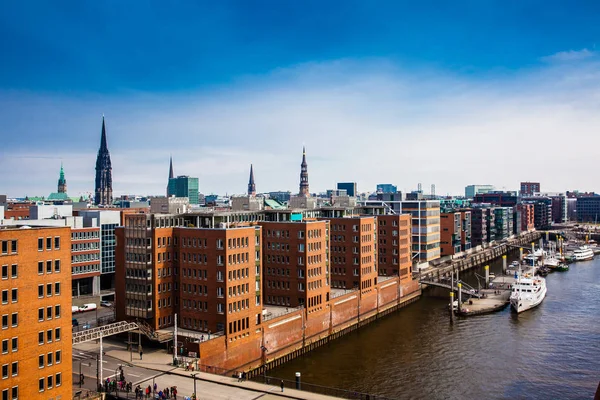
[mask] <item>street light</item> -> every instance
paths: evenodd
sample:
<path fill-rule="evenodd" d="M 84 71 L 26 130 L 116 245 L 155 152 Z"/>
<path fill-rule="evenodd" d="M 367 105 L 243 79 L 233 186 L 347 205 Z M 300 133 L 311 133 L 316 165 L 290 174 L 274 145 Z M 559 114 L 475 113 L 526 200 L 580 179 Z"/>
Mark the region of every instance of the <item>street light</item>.
<path fill-rule="evenodd" d="M 196 389 L 196 379 L 197 373 L 194 373 L 190 375 L 193 377 L 194 381 L 194 400 L 197 400 Z"/>

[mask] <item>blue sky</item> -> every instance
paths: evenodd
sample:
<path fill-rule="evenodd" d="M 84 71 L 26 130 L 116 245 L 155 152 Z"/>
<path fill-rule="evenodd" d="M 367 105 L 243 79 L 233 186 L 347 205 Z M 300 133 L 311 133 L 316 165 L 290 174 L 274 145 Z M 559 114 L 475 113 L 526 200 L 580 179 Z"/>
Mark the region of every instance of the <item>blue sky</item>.
<path fill-rule="evenodd" d="M 373 190 L 376 183 L 391 182 L 406 190 L 436 182 L 439 193 L 461 193 L 465 184 L 488 183 L 514 190 L 521 179 L 541 180 L 547 190 L 598 190 L 575 170 L 549 171 L 541 166 L 549 157 L 567 159 L 577 152 L 576 141 L 593 143 L 600 84 L 596 43 L 600 35 L 600 2 L 425 1 L 421 2 L 312 1 L 130 2 L 6 2 L 0 15 L 0 108 L 2 147 L 0 151 L 0 191 L 14 196 L 47 194 L 55 189 L 60 163 L 63 159 L 71 196 L 93 190 L 95 154 L 99 141 L 101 115 L 106 113 L 115 193 L 163 193 L 169 153 L 174 155 L 176 173 L 199 176 L 201 192 L 238 193 L 244 191 L 249 165 L 253 161 L 259 191 L 297 189 L 301 146 L 308 146 L 311 189 L 319 191 L 333 187 L 336 181 L 357 180 L 361 191 Z M 496 165 L 476 154 L 501 146 Z M 573 147 L 568 152 L 555 145 L 567 137 Z M 526 166 L 502 165 L 516 158 Z"/>

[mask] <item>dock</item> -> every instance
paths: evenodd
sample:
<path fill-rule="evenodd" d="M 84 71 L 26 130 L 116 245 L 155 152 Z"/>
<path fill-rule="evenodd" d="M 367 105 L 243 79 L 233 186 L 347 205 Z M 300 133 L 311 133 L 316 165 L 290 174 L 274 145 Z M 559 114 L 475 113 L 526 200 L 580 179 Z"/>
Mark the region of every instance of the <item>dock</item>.
<path fill-rule="evenodd" d="M 465 316 L 473 316 L 496 312 L 502 310 L 509 304 L 509 301 L 513 284 L 518 280 L 514 278 L 514 274 L 509 275 L 502 275 L 495 278 L 490 284 L 490 288 L 481 290 L 482 297 L 478 298 L 471 298 L 463 302 L 456 312 L 458 315 Z M 524 271 L 524 273 L 531 273 L 530 269 L 529 271 Z M 509 271 L 514 272 L 514 270 L 510 270 Z"/>

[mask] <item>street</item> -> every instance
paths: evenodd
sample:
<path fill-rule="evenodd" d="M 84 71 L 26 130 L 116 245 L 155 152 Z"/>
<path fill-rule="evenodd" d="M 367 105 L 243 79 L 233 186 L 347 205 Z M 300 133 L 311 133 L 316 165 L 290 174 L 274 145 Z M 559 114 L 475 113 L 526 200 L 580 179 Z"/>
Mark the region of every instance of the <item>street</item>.
<path fill-rule="evenodd" d="M 113 307 L 98 307 L 96 310 L 78 313 L 73 313 L 71 317 L 77 319 L 79 326 L 73 327 L 73 331 L 76 332 L 82 329 L 84 325 L 89 324 L 91 328 L 97 326 L 96 323 L 97 319 L 101 321 L 109 319 L 114 316 L 114 311 Z"/>
<path fill-rule="evenodd" d="M 133 382 L 133 391 L 138 384 L 144 389 L 149 385 L 157 384 L 159 390 L 168 387 L 176 386 L 179 394 L 178 398 L 183 399 L 183 396 L 191 396 L 194 392 L 194 381 L 192 377 L 186 377 L 148 369 L 142 367 L 130 365 L 122 361 L 109 356 L 104 356 L 102 365 L 103 379 L 110 377 L 111 381 L 118 373 L 118 368 L 122 364 L 126 382 Z M 244 389 L 197 380 L 196 385 L 197 398 L 203 400 L 215 399 L 220 400 L 252 400 L 260 398 L 261 400 L 282 399 L 281 397 Z M 80 350 L 73 347 L 73 383 L 74 393 L 79 387 L 79 370 L 80 366 L 85 378 L 82 387 L 92 390 L 96 390 L 96 361 L 97 353 Z M 281 390 L 278 386 L 272 386 L 272 391 L 277 393 Z M 134 353 L 134 360 L 139 356 Z M 134 393 L 128 395 L 133 399 Z"/>

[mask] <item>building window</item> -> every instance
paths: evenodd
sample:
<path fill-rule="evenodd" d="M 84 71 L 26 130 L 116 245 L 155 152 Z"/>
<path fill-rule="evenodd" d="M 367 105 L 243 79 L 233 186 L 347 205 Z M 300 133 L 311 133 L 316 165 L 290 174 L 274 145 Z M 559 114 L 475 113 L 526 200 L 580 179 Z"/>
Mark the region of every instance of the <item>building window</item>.
<path fill-rule="evenodd" d="M 60 318 L 61 316 L 61 307 L 60 305 L 56 305 L 55 308 L 55 318 Z"/>
<path fill-rule="evenodd" d="M 2 316 L 2 329 L 7 329 L 8 327 L 8 315 L 6 314 Z"/>
<path fill-rule="evenodd" d="M 8 265 L 3 265 L 2 268 L 2 279 L 8 279 Z"/>
<path fill-rule="evenodd" d="M 11 290 L 11 301 L 14 303 L 18 301 L 18 289 L 15 288 Z"/>
<path fill-rule="evenodd" d="M 38 264 L 38 274 L 43 274 L 44 270 L 44 263 L 43 261 L 39 261 Z"/>
<path fill-rule="evenodd" d="M 62 381 L 62 378 L 61 373 L 57 373 L 56 376 L 56 378 L 55 383 L 57 387 L 61 385 Z"/>
<path fill-rule="evenodd" d="M 53 261 L 50 260 L 46 261 L 46 273 L 52 273 L 52 262 Z"/>
<path fill-rule="evenodd" d="M 55 260 L 54 263 L 54 272 L 60 272 L 60 260 Z"/>
<path fill-rule="evenodd" d="M 9 400 L 8 395 L 8 389 L 4 389 L 3 391 L 2 389 L 2 400 Z"/>
<path fill-rule="evenodd" d="M 46 308 L 46 319 L 52 319 L 52 306 L 50 306 Z"/>
<path fill-rule="evenodd" d="M 18 313 L 14 313 L 11 315 L 11 319 L 12 327 L 16 327 L 18 324 Z"/>
<path fill-rule="evenodd" d="M 4 364 L 2 367 L 2 377 L 3 379 L 7 379 L 8 377 L 8 364 Z"/>
<path fill-rule="evenodd" d="M 17 376 L 18 374 L 18 360 L 17 362 L 13 362 L 11 366 L 11 372 L 12 376 Z"/>
<path fill-rule="evenodd" d="M 49 366 L 53 365 L 53 358 L 54 354 L 52 352 L 47 354 L 47 361 L 46 365 Z"/>
<path fill-rule="evenodd" d="M 38 285 L 38 298 L 43 298 L 44 296 L 44 285 Z"/>
<path fill-rule="evenodd" d="M 49 237 L 47 238 L 46 239 L 46 250 L 51 250 L 52 248 L 52 239 L 53 238 Z"/>
<path fill-rule="evenodd" d="M 59 349 L 57 352 L 56 350 L 55 357 L 55 363 L 58 364 L 61 362 L 61 352 Z"/>
<path fill-rule="evenodd" d="M 43 392 L 44 390 L 45 380 L 44 378 L 40 378 L 39 381 L 38 388 L 40 392 Z"/>
<path fill-rule="evenodd" d="M 18 349 L 18 339 L 19 338 L 15 337 L 11 339 L 12 343 L 12 352 L 16 352 Z"/>
<path fill-rule="evenodd" d="M 54 240 L 54 248 L 56 249 L 60 249 L 60 237 L 55 237 Z"/>
<path fill-rule="evenodd" d="M 58 341 L 61 339 L 61 330 L 60 328 L 56 328 L 55 331 L 55 340 Z"/>
<path fill-rule="evenodd" d="M 18 276 L 18 266 L 17 264 L 13 264 L 12 266 L 11 264 L 11 277 L 13 278 L 17 278 Z"/>
<path fill-rule="evenodd" d="M 8 302 L 8 290 L 3 290 L 2 293 L 2 304 L 7 304 Z"/>
<path fill-rule="evenodd" d="M 51 329 L 49 330 L 47 330 L 46 335 L 46 341 L 47 343 L 51 343 L 52 342 L 53 332 Z"/>
<path fill-rule="evenodd" d="M 8 353 L 8 339 L 4 339 L 6 340 L 2 340 L 2 354 L 4 354 Z"/>
<path fill-rule="evenodd" d="M 39 308 L 38 311 L 38 321 L 43 321 L 44 319 L 44 308 Z"/>
<path fill-rule="evenodd" d="M 52 375 L 47 377 L 47 388 L 50 389 L 54 386 L 53 385 L 54 378 Z"/>
<path fill-rule="evenodd" d="M 38 238 L 38 251 L 43 251 L 44 239 L 42 238 Z"/>
<path fill-rule="evenodd" d="M 16 387 L 12 387 L 12 399 L 10 400 L 18 400 L 18 386 L 14 386 Z"/>
<path fill-rule="evenodd" d="M 39 368 L 43 368 L 44 366 L 44 356 L 43 354 L 38 356 L 38 362 Z"/>
<path fill-rule="evenodd" d="M 44 344 L 44 332 L 42 331 L 41 330 L 38 334 L 38 344 Z"/>

